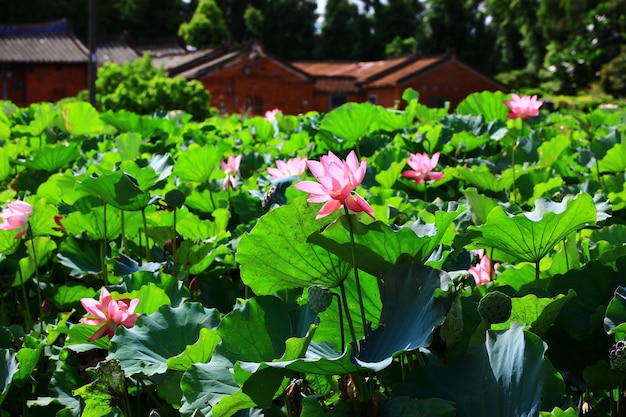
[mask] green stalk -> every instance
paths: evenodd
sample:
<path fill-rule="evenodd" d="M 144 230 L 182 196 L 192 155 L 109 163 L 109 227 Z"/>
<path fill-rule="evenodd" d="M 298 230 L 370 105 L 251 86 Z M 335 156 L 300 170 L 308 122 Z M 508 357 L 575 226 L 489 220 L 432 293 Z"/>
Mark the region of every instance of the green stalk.
<path fill-rule="evenodd" d="M 31 242 L 32 254 L 35 265 L 35 274 L 37 282 L 36 289 L 37 287 L 37 293 L 39 308 L 39 317 L 42 321 L 41 328 L 42 335 L 44 333 L 43 328 L 43 318 L 42 299 L 40 285 L 39 266 L 35 246 L 34 237 L 32 233 L 32 229 L 29 221 L 28 224 L 28 234 Z"/>
<path fill-rule="evenodd" d="M 108 270 L 106 261 L 107 253 L 107 204 L 108 203 L 104 202 L 103 207 L 103 241 L 101 247 L 101 264 L 104 282 L 108 284 Z"/>
<path fill-rule="evenodd" d="M 349 328 L 351 335 L 352 341 L 354 345 L 355 349 L 355 354 L 358 358 L 359 354 L 359 346 L 357 342 L 356 335 L 354 328 L 353 322 L 350 314 L 349 307 L 347 302 L 347 298 L 344 284 L 342 282 L 339 287 L 340 287 L 342 299 L 344 307 L 346 318 L 348 322 Z"/>
<path fill-rule="evenodd" d="M 146 208 L 142 209 L 142 217 L 144 230 L 145 238 L 145 248 L 146 262 L 149 262 L 150 258 L 149 243 L 148 233 L 147 226 L 147 221 L 146 216 L 145 209 Z"/>
<path fill-rule="evenodd" d="M 121 228 L 121 235 L 122 233 L 121 240 L 121 246 L 122 248 L 126 248 L 127 244 L 125 230 L 125 221 L 124 210 L 120 210 Z"/>
<path fill-rule="evenodd" d="M 535 265 L 535 286 L 538 287 L 539 287 L 540 277 L 540 263 L 538 260 Z"/>
<path fill-rule="evenodd" d="M 358 298 L 363 329 L 363 333 L 366 334 L 366 324 L 367 324 L 360 282 L 360 280 L 356 263 L 356 252 L 353 227 L 352 220 L 348 208 L 344 204 L 344 209 L 347 219 L 350 236 L 352 263 L 354 271 L 356 287 Z"/>
<path fill-rule="evenodd" d="M 28 303 L 28 300 L 25 288 L 22 270 L 18 262 L 18 271 L 20 278 L 21 289 L 26 312 L 26 316 L 27 328 L 30 327 L 32 321 L 32 317 Z"/>
<path fill-rule="evenodd" d="M 339 319 L 339 324 L 341 335 L 341 352 L 343 352 L 345 348 L 345 337 L 344 330 L 343 315 L 342 310 L 341 299 L 339 295 L 335 293 L 332 294 L 337 298 L 338 307 Z"/>
<path fill-rule="evenodd" d="M 177 238 L 176 226 L 177 220 L 176 212 L 178 208 L 174 207 L 173 214 L 173 233 L 172 244 L 172 248 L 173 270 L 175 276 L 177 272 L 176 258 Z"/>

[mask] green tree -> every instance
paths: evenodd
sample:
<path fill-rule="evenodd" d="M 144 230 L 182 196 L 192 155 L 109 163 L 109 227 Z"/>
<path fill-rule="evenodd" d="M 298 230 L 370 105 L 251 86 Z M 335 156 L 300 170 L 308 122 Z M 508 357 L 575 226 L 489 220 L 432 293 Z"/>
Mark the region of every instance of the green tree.
<path fill-rule="evenodd" d="M 98 75 L 96 83 L 96 103 L 100 110 L 127 110 L 141 114 L 150 114 L 159 110 L 181 110 L 192 115 L 194 119 L 199 120 L 209 117 L 210 94 L 198 80 L 189 81 L 181 77 L 170 78 L 162 70 L 155 68 L 151 62 L 149 54 L 145 54 L 143 58 L 125 63 L 121 66 L 108 62 L 98 70 Z"/>
<path fill-rule="evenodd" d="M 570 34 L 566 41 L 561 43 L 551 42 L 545 57 L 544 81 L 557 80 L 559 83 L 553 83 L 556 92 L 572 94 L 588 86 L 592 83 L 600 81 L 600 72 L 604 64 L 619 56 L 621 46 L 626 44 L 626 0 L 611 0 L 600 3 L 587 13 L 586 17 L 581 22 L 579 30 Z"/>
<path fill-rule="evenodd" d="M 486 10 L 480 7 L 481 1 L 477 0 L 429 0 L 424 15 L 424 27 L 425 37 L 419 40 L 418 48 L 426 54 L 438 54 L 450 50 L 455 50 L 460 59 L 488 74 L 491 74 L 491 59 L 489 55 L 492 48 L 493 40 L 487 24 Z"/>
<path fill-rule="evenodd" d="M 203 47 L 214 46 L 230 39 L 230 34 L 227 27 L 221 10 L 214 0 L 201 0 L 197 8 L 190 21 L 182 24 L 179 29 L 178 34 L 189 44 L 198 47 Z"/>
<path fill-rule="evenodd" d="M 269 52 L 285 59 L 300 59 L 309 58 L 315 42 L 316 0 L 267 0 L 258 7 L 252 4 L 261 14 L 255 13 L 255 22 L 261 26 L 248 28 L 246 33 L 258 32 L 256 35 Z"/>
<path fill-rule="evenodd" d="M 388 52 L 393 49 L 395 54 L 400 54 L 410 52 L 415 52 L 419 43 L 423 43 L 424 39 L 422 34 L 424 29 L 423 15 L 425 11 L 423 2 L 416 0 L 389 0 L 385 3 L 374 3 L 372 6 L 375 11 L 372 24 L 375 36 L 375 44 L 384 51 L 385 55 L 389 56 Z"/>
<path fill-rule="evenodd" d="M 360 14 L 358 6 L 346 0 L 328 0 L 326 4 L 325 15 L 320 34 L 315 45 L 314 56 L 320 59 L 334 59 L 341 60 L 358 59 L 375 58 L 381 56 L 372 44 L 371 23 L 365 15 Z"/>

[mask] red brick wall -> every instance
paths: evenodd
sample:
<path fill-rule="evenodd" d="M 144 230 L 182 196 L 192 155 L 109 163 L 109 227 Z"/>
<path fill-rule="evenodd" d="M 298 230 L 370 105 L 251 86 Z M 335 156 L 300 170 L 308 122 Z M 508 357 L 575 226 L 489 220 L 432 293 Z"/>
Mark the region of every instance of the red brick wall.
<path fill-rule="evenodd" d="M 263 57 L 256 59 L 244 59 L 232 64 L 227 67 L 200 80 L 212 96 L 211 105 L 228 113 L 245 113 L 261 115 L 268 110 L 279 108 L 286 114 L 294 114 L 303 113 L 314 109 L 313 100 L 313 82 Z"/>
<path fill-rule="evenodd" d="M 452 110 L 466 97 L 472 93 L 484 91 L 505 91 L 502 86 L 461 63 L 455 60 L 451 60 L 440 65 L 432 70 L 412 79 L 397 87 L 395 94 L 399 99 L 406 88 L 412 88 L 420 93 L 420 97 L 419 102 L 429 106 L 438 107 L 442 105 L 444 101 L 449 101 Z"/>
<path fill-rule="evenodd" d="M 1 88 L 6 86 L 7 99 L 22 107 L 38 102 L 57 101 L 62 98 L 75 96 L 80 91 L 88 88 L 88 69 L 87 64 L 14 64 L 11 79 L 3 78 Z"/>

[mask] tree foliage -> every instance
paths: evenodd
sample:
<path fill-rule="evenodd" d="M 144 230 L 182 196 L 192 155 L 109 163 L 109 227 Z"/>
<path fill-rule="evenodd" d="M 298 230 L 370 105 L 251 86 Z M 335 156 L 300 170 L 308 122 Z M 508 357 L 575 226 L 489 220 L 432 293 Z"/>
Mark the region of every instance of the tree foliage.
<path fill-rule="evenodd" d="M 192 115 L 195 119 L 200 120 L 209 116 L 209 110 L 210 94 L 198 80 L 189 81 L 181 77 L 168 77 L 165 72 L 153 66 L 149 55 L 145 54 L 143 58 L 125 63 L 121 66 L 108 62 L 99 69 L 96 84 L 96 99 L 97 105 L 101 111 L 112 110 L 116 111 L 124 109 L 141 114 L 150 114 L 158 111 L 181 110 Z"/>
<path fill-rule="evenodd" d="M 201 0 L 195 12 L 190 21 L 182 24 L 179 29 L 178 33 L 187 43 L 196 47 L 207 47 L 217 45 L 230 39 L 230 33 L 227 27 L 221 10 L 214 0 Z"/>

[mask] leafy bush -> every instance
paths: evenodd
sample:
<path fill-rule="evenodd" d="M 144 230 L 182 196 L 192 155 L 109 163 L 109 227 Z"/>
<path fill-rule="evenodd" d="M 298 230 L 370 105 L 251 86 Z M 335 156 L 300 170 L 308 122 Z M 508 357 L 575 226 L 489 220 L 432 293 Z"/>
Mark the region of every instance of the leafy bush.
<path fill-rule="evenodd" d="M 626 45 L 622 45 L 620 54 L 603 66 L 601 72 L 600 83 L 604 91 L 612 95 L 619 97 L 626 97 Z"/>
<path fill-rule="evenodd" d="M 145 54 L 143 58 L 125 63 L 121 66 L 107 62 L 103 67 L 99 69 L 96 84 L 96 103 L 100 110 L 104 111 L 111 110 L 116 111 L 125 109 L 139 114 L 151 114 L 157 111 L 181 110 L 190 114 L 197 120 L 206 119 L 209 115 L 210 94 L 198 80 L 187 80 L 181 77 L 168 77 L 164 71 L 155 67 L 151 62 L 149 54 Z"/>

